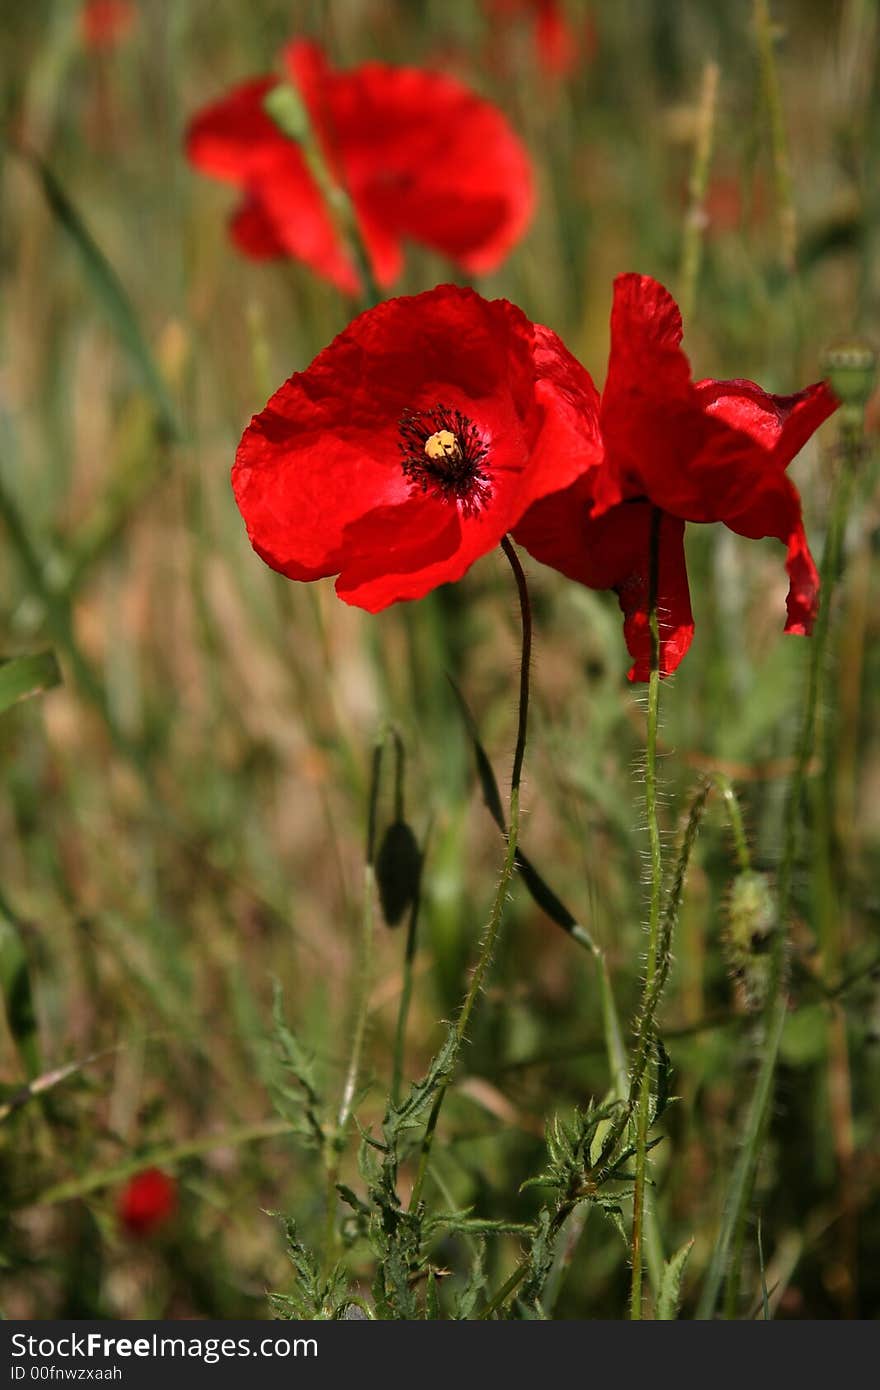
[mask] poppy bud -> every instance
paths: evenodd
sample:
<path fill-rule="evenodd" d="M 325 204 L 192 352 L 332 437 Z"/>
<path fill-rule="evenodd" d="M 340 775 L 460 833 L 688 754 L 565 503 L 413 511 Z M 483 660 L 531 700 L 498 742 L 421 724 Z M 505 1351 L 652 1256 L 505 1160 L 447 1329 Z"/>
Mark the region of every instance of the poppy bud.
<path fill-rule="evenodd" d="M 854 338 L 838 342 L 830 347 L 825 354 L 823 364 L 833 391 L 845 407 L 856 407 L 863 409 L 871 395 L 875 383 L 877 364 L 877 353 L 868 341 Z"/>
<path fill-rule="evenodd" d="M 725 955 L 745 1008 L 752 1012 L 760 1010 L 765 1001 L 772 961 L 773 934 L 776 929 L 776 910 L 775 897 L 766 875 L 750 870 L 739 874 L 734 881 L 729 898 L 727 925 L 724 940 Z"/>
<path fill-rule="evenodd" d="M 383 838 L 376 861 L 376 876 L 383 915 L 388 926 L 393 927 L 398 924 L 417 896 L 422 866 L 422 857 L 412 829 L 405 821 L 397 820 L 388 827 Z"/>

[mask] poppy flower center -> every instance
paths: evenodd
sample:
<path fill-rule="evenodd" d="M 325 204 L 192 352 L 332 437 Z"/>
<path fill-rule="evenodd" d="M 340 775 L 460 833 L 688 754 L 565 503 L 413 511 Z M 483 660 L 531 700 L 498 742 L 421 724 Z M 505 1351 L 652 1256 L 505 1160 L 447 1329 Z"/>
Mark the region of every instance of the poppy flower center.
<path fill-rule="evenodd" d="M 475 514 L 485 505 L 492 493 L 485 465 L 490 451 L 477 426 L 460 411 L 439 404 L 432 409 L 404 412 L 399 425 L 402 471 L 414 488 L 460 504 L 465 514 Z"/>

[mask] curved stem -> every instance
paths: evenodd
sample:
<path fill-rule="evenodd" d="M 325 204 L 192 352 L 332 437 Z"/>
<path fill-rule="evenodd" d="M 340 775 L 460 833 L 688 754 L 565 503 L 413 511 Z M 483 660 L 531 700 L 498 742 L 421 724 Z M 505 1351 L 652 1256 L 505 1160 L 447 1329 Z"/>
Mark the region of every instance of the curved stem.
<path fill-rule="evenodd" d="M 422 1143 L 418 1167 L 409 1205 L 410 1210 L 414 1210 L 420 1200 L 429 1164 L 433 1139 L 442 1106 L 468 1026 L 472 1012 L 491 962 L 500 929 L 504 905 L 515 866 L 519 825 L 519 790 L 526 745 L 532 636 L 531 606 L 524 572 L 509 537 L 505 536 L 501 544 L 515 577 L 520 607 L 522 630 L 517 738 L 512 771 L 506 853 L 489 920 L 482 938 L 478 959 L 464 1000 L 455 1024 L 452 1062 L 446 1077 L 440 1084 L 430 1113 Z"/>
<path fill-rule="evenodd" d="M 657 809 L 657 784 L 656 767 L 660 680 L 660 646 L 658 604 L 659 547 L 662 514 L 656 507 L 652 514 L 648 603 L 650 639 L 650 663 L 646 752 L 646 779 L 645 794 L 650 850 L 650 888 L 649 935 L 644 990 L 646 1009 L 652 997 L 658 962 L 662 883 L 662 855 Z M 646 1066 L 640 1084 L 636 1123 L 636 1167 L 631 1244 L 631 1274 L 630 1319 L 642 1318 L 643 1247 L 646 1195 L 648 1133 L 650 1122 L 650 1071 Z M 648 1034 L 653 1034 L 653 1013 L 648 1022 Z"/>

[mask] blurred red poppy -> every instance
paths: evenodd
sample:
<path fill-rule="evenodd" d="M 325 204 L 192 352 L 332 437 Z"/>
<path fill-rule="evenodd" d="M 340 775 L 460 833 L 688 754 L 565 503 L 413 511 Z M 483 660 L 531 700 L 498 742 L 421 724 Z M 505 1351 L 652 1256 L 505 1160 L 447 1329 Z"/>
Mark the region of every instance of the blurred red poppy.
<path fill-rule="evenodd" d="M 137 22 L 137 8 L 132 0 L 85 0 L 80 13 L 80 26 L 83 40 L 88 47 L 94 50 L 110 49 L 127 37 Z"/>
<path fill-rule="evenodd" d="M 317 44 L 296 40 L 283 51 L 286 74 L 303 101 L 327 167 L 349 195 L 377 284 L 388 288 L 402 271 L 402 242 L 408 237 L 440 252 L 474 275 L 495 269 L 524 232 L 533 208 L 533 181 L 528 155 L 499 110 L 452 78 L 439 73 L 370 62 L 345 72 L 332 72 Z M 269 75 L 246 83 L 195 117 L 186 136 L 188 158 L 201 171 L 238 186 L 245 196 L 232 221 L 232 236 L 241 251 L 255 258 L 289 256 L 302 261 L 343 290 L 356 294 L 359 286 L 357 273 L 299 143 L 284 135 L 264 110 L 264 99 L 281 79 Z"/>
<path fill-rule="evenodd" d="M 129 1234 L 136 1236 L 147 1236 L 171 1216 L 176 1206 L 177 1191 L 175 1182 L 158 1168 L 150 1167 L 132 1177 L 120 1194 L 117 1207 L 119 1220 Z"/>
<path fill-rule="evenodd" d="M 599 460 L 595 391 L 587 374 L 552 331 L 532 323 L 507 300 L 486 301 L 472 290 L 445 285 L 418 296 L 392 299 L 361 315 L 303 371 L 284 383 L 244 433 L 232 471 L 233 488 L 253 546 L 270 566 L 295 580 L 313 580 L 335 574 L 337 594 L 347 602 L 375 612 L 398 600 L 421 598 L 438 585 L 459 579 L 474 561 L 497 545 L 538 497 L 567 486 Z"/>
<path fill-rule="evenodd" d="M 625 637 L 634 662 L 629 678 L 647 679 L 650 660 L 648 605 L 651 517 L 660 508 L 658 605 L 661 635 L 661 673 L 673 672 L 691 644 L 693 625 L 683 545 L 684 522 L 719 522 L 750 538 L 776 537 L 786 545 L 789 580 L 786 631 L 805 635 L 811 630 L 818 603 L 818 578 L 803 529 L 800 497 L 784 471 L 815 430 L 837 407 L 829 386 L 820 382 L 790 396 L 776 396 L 745 380 L 692 382 L 689 361 L 681 349 L 682 323 L 677 304 L 660 284 L 646 276 L 620 275 L 615 283 L 608 376 L 598 412 L 605 462 L 567 490 L 537 502 L 514 531 L 515 538 L 538 559 L 591 587 L 616 589 L 625 618 Z"/>
<path fill-rule="evenodd" d="M 579 33 L 572 23 L 566 11 L 564 0 L 487 0 L 491 15 L 503 18 L 529 17 L 532 21 L 535 47 L 540 67 L 548 78 L 563 78 L 571 76 L 578 68 L 592 60 L 597 46 L 597 35 L 591 16 L 587 16 Z"/>

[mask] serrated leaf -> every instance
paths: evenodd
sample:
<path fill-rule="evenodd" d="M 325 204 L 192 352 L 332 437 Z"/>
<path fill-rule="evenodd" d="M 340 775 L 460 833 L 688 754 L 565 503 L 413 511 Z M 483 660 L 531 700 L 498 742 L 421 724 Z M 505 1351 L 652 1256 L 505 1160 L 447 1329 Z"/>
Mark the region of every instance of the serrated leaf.
<path fill-rule="evenodd" d="M 603 1156 L 603 1150 L 606 1139 L 613 1128 L 613 1122 L 609 1117 L 599 1121 L 595 1127 L 590 1144 L 589 1153 L 590 1166 L 595 1167 L 600 1161 Z"/>
<path fill-rule="evenodd" d="M 478 1301 L 487 1284 L 484 1268 L 485 1244 L 481 1240 L 477 1244 L 467 1281 L 456 1296 L 453 1315 L 456 1320 L 469 1320 L 474 1312 Z"/>
<path fill-rule="evenodd" d="M 39 653 L 8 658 L 0 658 L 0 714 L 15 704 L 60 684 L 63 680 L 54 651 L 48 650 Z"/>
<path fill-rule="evenodd" d="M 664 1265 L 658 1297 L 657 1316 L 658 1320 L 673 1320 L 677 1318 L 681 1300 L 681 1288 L 685 1266 L 694 1244 L 694 1239 L 690 1238 L 679 1249 Z"/>
<path fill-rule="evenodd" d="M 371 1208 L 360 1199 L 349 1186 L 337 1182 L 336 1189 L 341 1199 L 357 1213 L 361 1215 L 371 1216 Z"/>
<path fill-rule="evenodd" d="M 319 1147 L 323 1144 L 325 1136 L 321 1114 L 322 1102 L 318 1087 L 314 1055 L 301 1044 L 284 1019 L 280 986 L 276 980 L 274 984 L 272 1041 L 275 1048 L 275 1066 L 297 1083 L 293 1086 L 272 1077 L 269 1084 L 273 1100 L 280 1114 L 289 1121 L 293 1130 L 307 1141 Z"/>
<path fill-rule="evenodd" d="M 673 1071 L 671 1060 L 662 1040 L 658 1035 L 655 1039 L 655 1045 L 657 1053 L 657 1079 L 653 1119 L 655 1123 L 662 1116 L 670 1100 L 670 1090 Z"/>

